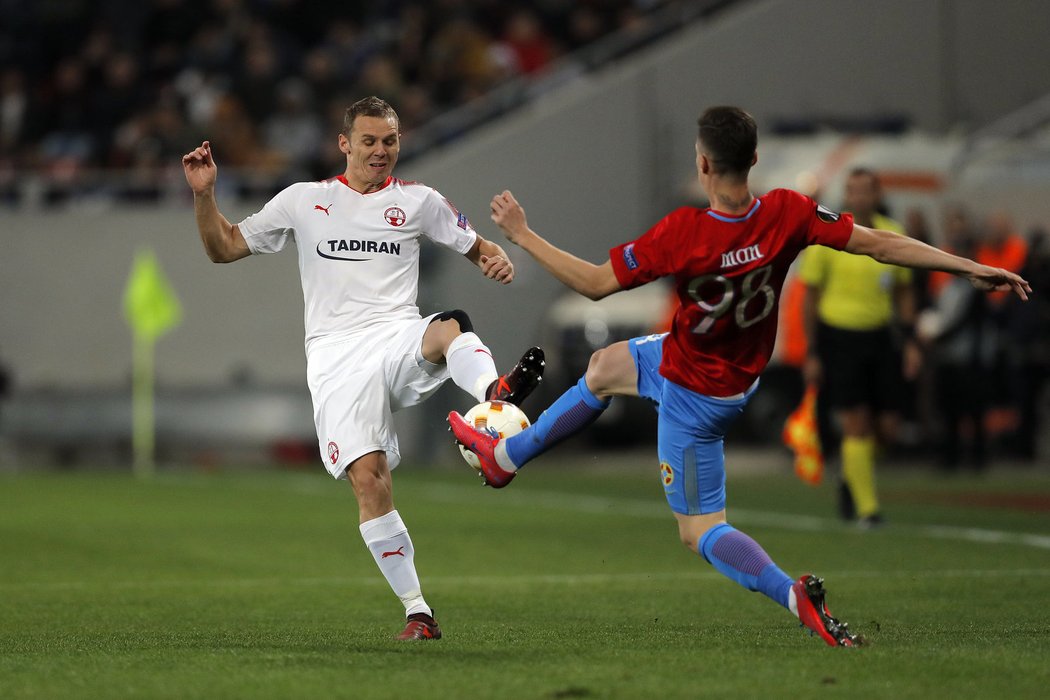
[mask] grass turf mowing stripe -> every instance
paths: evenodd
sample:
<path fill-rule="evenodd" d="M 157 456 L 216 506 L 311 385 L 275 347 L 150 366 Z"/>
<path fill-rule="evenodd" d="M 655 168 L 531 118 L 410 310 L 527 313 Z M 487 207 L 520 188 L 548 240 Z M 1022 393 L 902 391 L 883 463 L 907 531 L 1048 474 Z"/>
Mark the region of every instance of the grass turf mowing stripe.
<path fill-rule="evenodd" d="M 386 587 L 386 582 L 379 576 L 366 576 L 290 578 L 284 577 L 105 581 L 106 582 L 61 581 L 14 583 L 0 583 L 0 591 L 88 590 L 101 587 L 117 589 L 136 589 L 205 587 L 210 589 L 218 587 L 258 587 L 281 586 L 299 587 L 354 586 L 371 586 Z M 694 572 L 648 572 L 605 574 L 476 575 L 455 576 L 437 575 L 427 577 L 428 586 L 470 587 L 475 586 L 529 586 L 539 584 L 566 585 L 593 585 L 597 584 L 660 581 L 719 580 L 725 577 L 715 571 L 698 570 Z M 835 578 L 885 578 L 932 579 L 970 577 L 997 577 L 1010 578 L 1033 577 L 1050 577 L 1050 568 L 1023 568 L 1019 569 L 980 569 L 889 571 L 863 570 L 833 570 L 825 573 Z"/>

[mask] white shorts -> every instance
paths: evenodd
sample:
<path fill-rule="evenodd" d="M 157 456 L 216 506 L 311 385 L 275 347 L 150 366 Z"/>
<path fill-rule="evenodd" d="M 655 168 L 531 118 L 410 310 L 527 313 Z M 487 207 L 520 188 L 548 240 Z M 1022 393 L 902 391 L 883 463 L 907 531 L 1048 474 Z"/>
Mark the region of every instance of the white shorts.
<path fill-rule="evenodd" d="M 353 461 L 370 452 L 385 451 L 390 469 L 396 468 L 401 458 L 391 415 L 402 408 L 418 404 L 436 391 L 450 376 L 446 365 L 429 363 L 421 354 L 422 338 L 432 319 L 432 315 L 425 318 L 394 321 L 347 339 L 312 347 L 307 354 L 307 372 L 321 457 L 328 471 L 337 479 L 346 478 L 346 469 Z"/>

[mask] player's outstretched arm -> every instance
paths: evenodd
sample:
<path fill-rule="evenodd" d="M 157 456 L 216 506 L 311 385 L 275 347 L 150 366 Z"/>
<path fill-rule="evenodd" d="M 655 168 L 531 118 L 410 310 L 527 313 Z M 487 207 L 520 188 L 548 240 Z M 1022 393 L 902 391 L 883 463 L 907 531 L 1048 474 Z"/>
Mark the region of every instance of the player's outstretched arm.
<path fill-rule="evenodd" d="M 916 240 L 887 231 L 869 228 L 855 224 L 849 241 L 845 249 L 849 253 L 866 255 L 884 263 L 915 268 L 945 271 L 968 279 L 977 288 L 983 291 L 1012 291 L 1026 301 L 1031 290 L 1028 282 L 1016 274 L 1002 269 L 982 265 L 972 260 L 951 254 Z"/>
<path fill-rule="evenodd" d="M 551 244 L 528 227 L 524 210 L 510 192 L 506 190 L 494 197 L 491 203 L 491 219 L 502 229 L 509 240 L 519 246 L 535 259 L 558 280 L 575 291 L 593 300 L 599 299 L 622 290 L 609 261 L 599 266 L 581 259 Z"/>
<path fill-rule="evenodd" d="M 250 251 L 238 227 L 227 220 L 219 211 L 215 196 L 215 184 L 217 176 L 217 169 L 209 142 L 205 140 L 200 146 L 183 156 L 182 162 L 187 182 L 193 192 L 195 215 L 198 228 L 205 251 L 211 261 L 219 263 L 233 262 L 250 255 Z"/>

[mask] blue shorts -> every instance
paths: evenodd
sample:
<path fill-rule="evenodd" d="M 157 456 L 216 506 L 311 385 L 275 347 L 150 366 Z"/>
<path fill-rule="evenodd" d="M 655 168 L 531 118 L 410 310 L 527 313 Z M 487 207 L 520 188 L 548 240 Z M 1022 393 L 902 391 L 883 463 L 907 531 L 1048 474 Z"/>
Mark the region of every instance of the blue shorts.
<path fill-rule="evenodd" d="M 757 386 L 757 382 L 740 398 L 728 399 L 714 398 L 697 393 L 667 380 L 659 374 L 663 343 L 666 334 L 634 338 L 629 341 L 629 349 L 637 367 L 639 395 L 655 404 L 658 411 L 658 454 L 665 494 L 671 509 L 677 513 L 691 515 L 719 512 L 725 508 L 725 471 L 723 445 L 725 435 L 736 418 L 740 415 Z"/>

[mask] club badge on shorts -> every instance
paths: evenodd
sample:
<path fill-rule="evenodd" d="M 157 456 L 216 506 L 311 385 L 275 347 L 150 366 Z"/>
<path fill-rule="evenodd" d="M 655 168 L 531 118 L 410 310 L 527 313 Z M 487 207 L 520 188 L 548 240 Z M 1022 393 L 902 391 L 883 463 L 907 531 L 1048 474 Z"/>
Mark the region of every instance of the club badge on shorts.
<path fill-rule="evenodd" d="M 671 466 L 667 463 L 661 463 L 661 471 L 662 481 L 665 487 L 671 486 L 674 480 L 674 475 Z"/>
<path fill-rule="evenodd" d="M 334 441 L 330 441 L 327 446 L 328 457 L 333 465 L 336 464 L 339 456 L 339 447 Z"/>

